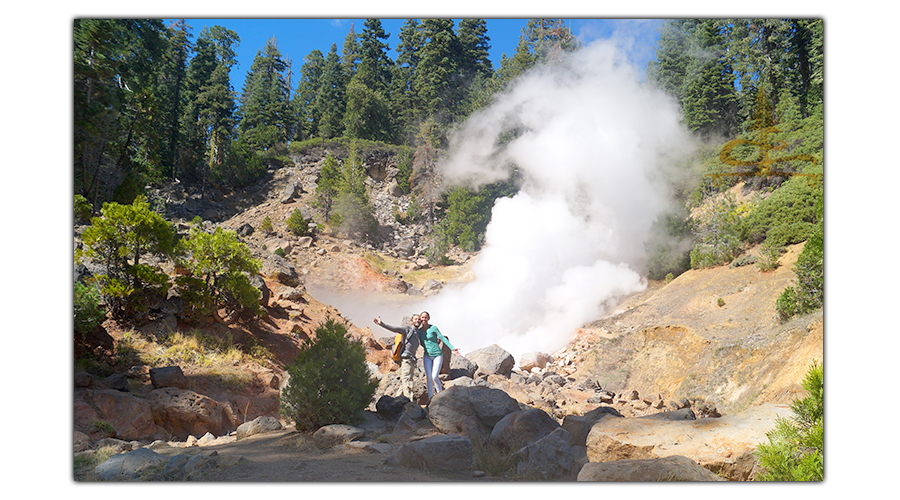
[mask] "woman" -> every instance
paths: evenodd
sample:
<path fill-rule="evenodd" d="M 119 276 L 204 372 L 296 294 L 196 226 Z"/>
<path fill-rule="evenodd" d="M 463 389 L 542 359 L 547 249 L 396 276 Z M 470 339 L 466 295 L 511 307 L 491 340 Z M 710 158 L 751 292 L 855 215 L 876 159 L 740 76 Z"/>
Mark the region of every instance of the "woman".
<path fill-rule="evenodd" d="M 424 352 L 423 361 L 426 378 L 429 402 L 433 395 L 442 391 L 443 389 L 439 376 L 443 360 L 441 346 L 439 341 L 448 346 L 455 354 L 459 355 L 459 350 L 453 347 L 451 343 L 444 337 L 435 325 L 430 325 L 430 314 L 427 312 L 423 312 L 419 315 L 421 325 L 419 330 Z"/>

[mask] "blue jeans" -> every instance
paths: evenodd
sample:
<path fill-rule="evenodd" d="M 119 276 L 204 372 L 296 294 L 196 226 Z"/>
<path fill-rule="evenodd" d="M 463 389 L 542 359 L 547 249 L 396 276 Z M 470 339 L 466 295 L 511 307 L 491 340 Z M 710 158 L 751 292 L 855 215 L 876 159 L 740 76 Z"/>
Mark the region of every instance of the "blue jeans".
<path fill-rule="evenodd" d="M 439 378 L 440 371 L 442 366 L 442 355 L 431 357 L 424 354 L 423 359 L 429 401 L 433 395 L 443 390 L 442 384 Z"/>

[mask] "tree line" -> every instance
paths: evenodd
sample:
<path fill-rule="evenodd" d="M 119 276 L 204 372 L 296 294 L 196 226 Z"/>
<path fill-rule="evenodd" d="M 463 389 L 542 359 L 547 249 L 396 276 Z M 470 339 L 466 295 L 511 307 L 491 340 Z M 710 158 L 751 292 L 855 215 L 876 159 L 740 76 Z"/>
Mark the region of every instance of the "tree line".
<path fill-rule="evenodd" d="M 96 211 L 104 201 L 131 202 L 146 185 L 175 179 L 200 189 L 212 183 L 234 186 L 249 185 L 264 172 L 266 153 L 300 140 L 343 138 L 378 141 L 390 144 L 416 146 L 426 141 L 443 144 L 446 130 L 486 103 L 491 96 L 528 68 L 552 55 L 554 49 L 570 50 L 576 46 L 575 38 L 561 20 L 528 20 L 515 55 L 502 59 L 496 69 L 488 58 L 490 39 L 484 19 L 462 19 L 457 27 L 451 19 L 407 19 L 401 30 L 394 60 L 389 55 L 388 36 L 379 19 L 367 19 L 358 34 L 352 27 L 341 44 L 334 43 L 326 55 L 317 49 L 304 57 L 295 82 L 293 62 L 282 54 L 274 37 L 257 52 L 240 91 L 234 90 L 228 74 L 236 62 L 235 50 L 241 42 L 239 34 L 221 26 L 204 27 L 195 37 L 188 20 L 176 20 L 167 26 L 159 19 L 75 19 L 74 24 L 74 191 L 89 200 Z"/>

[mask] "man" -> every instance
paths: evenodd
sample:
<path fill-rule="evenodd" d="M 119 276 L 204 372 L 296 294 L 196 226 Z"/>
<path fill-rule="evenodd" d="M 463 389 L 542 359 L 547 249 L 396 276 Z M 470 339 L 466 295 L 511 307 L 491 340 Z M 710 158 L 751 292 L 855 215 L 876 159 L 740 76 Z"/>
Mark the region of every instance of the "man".
<path fill-rule="evenodd" d="M 401 394 L 405 396 L 411 401 L 415 401 L 414 380 L 414 376 L 416 368 L 416 352 L 420 344 L 418 329 L 421 325 L 421 320 L 420 315 L 416 314 L 412 316 L 411 325 L 400 327 L 393 326 L 383 323 L 380 317 L 376 317 L 373 321 L 380 326 L 395 333 L 402 334 L 403 349 L 401 353 L 400 374 L 400 382 Z"/>

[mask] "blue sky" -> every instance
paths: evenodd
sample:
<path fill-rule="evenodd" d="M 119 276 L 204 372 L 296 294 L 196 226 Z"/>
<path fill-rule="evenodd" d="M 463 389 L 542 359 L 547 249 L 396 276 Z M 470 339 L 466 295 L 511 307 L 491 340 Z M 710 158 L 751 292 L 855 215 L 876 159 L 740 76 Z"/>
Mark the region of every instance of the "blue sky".
<path fill-rule="evenodd" d="M 221 25 L 238 33 L 242 42 L 237 49 L 238 66 L 232 70 L 231 80 L 235 90 L 240 91 L 245 77 L 257 52 L 263 48 L 268 39 L 275 36 L 280 51 L 284 57 L 292 59 L 293 75 L 292 87 L 299 79 L 300 69 L 306 56 L 317 49 L 327 54 L 332 44 L 336 42 L 339 52 L 352 24 L 357 34 L 364 28 L 364 19 L 305 18 L 301 19 L 275 18 L 266 19 L 240 18 L 209 19 L 187 18 L 195 39 L 205 26 Z M 653 56 L 658 33 L 657 29 L 664 21 L 656 19 L 594 19 L 576 18 L 567 21 L 572 30 L 584 43 L 614 37 L 624 42 L 629 58 L 635 65 L 640 75 L 644 74 L 647 63 Z M 526 18 L 511 19 L 487 18 L 488 35 L 491 45 L 490 58 L 496 69 L 503 54 L 513 55 L 520 35 L 527 22 Z M 381 18 L 382 26 L 390 36 L 387 42 L 391 50 L 390 56 L 393 60 L 397 56 L 393 51 L 399 42 L 399 32 L 406 19 L 400 18 Z"/>

